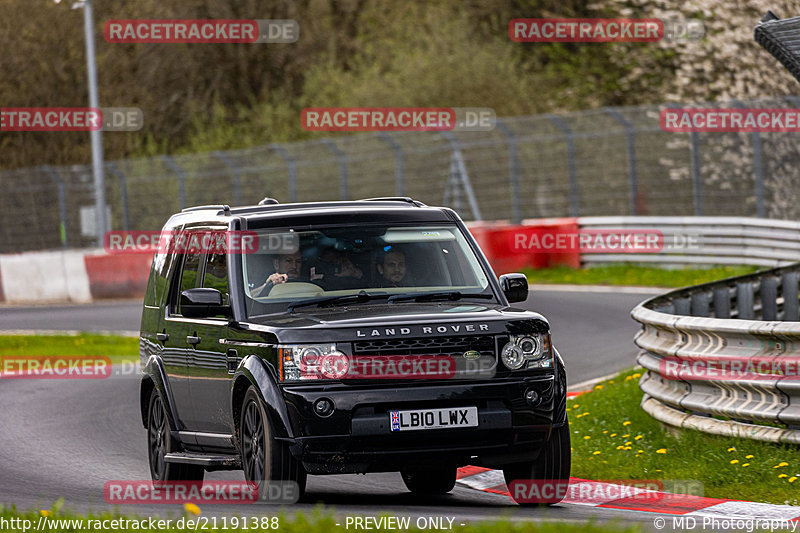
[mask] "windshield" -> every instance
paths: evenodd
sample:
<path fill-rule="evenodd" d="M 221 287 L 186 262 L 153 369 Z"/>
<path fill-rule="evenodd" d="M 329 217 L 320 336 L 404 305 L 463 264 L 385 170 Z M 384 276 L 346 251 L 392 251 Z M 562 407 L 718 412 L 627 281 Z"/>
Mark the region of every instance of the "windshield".
<path fill-rule="evenodd" d="M 369 225 L 357 227 L 316 228 L 312 230 L 273 229 L 255 230 L 258 235 L 258 251 L 243 255 L 243 270 L 248 316 L 268 314 L 310 307 L 370 302 L 387 303 L 447 299 L 494 298 L 486 275 L 464 237 L 456 225 L 412 226 Z"/>

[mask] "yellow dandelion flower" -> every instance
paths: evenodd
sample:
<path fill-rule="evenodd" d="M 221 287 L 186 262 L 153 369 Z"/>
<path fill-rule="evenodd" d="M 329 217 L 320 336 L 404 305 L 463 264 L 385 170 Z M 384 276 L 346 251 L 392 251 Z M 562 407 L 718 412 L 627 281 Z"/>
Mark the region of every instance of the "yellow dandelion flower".
<path fill-rule="evenodd" d="M 585 416 L 589 415 L 589 412 L 586 412 L 582 413 L 583 416 Z"/>
<path fill-rule="evenodd" d="M 584 440 L 589 440 L 591 437 L 587 435 L 588 436 L 584 436 Z"/>
<path fill-rule="evenodd" d="M 572 407 L 573 409 L 577 409 L 579 406 L 578 404 L 574 404 Z"/>
<path fill-rule="evenodd" d="M 201 514 L 201 510 L 200 509 L 197 505 L 190 503 L 185 503 L 183 507 L 184 507 L 184 510 L 188 513 L 196 516 Z"/>
<path fill-rule="evenodd" d="M 627 445 L 631 445 L 633 443 L 630 441 L 626 441 L 628 442 L 625 442 L 626 447 Z"/>
<path fill-rule="evenodd" d="M 626 446 L 625 445 L 624 450 L 628 450 L 632 449 L 631 446 Z"/>
<path fill-rule="evenodd" d="M 661 454 L 666 454 L 667 452 L 668 451 L 664 448 L 663 448 L 656 450 L 656 453 Z M 660 473 L 660 470 L 656 470 L 659 471 Z"/>
<path fill-rule="evenodd" d="M 596 451 L 592 453 L 594 454 L 592 455 L 598 455 L 602 453 L 600 451 Z"/>
<path fill-rule="evenodd" d="M 732 452 L 737 450 L 736 449 L 735 447 L 731 447 L 727 449 L 728 452 Z"/>
<path fill-rule="evenodd" d="M 788 466 L 788 463 L 786 462 L 780 462 L 778 465 L 778 467 Z"/>
<path fill-rule="evenodd" d="M 617 434 L 618 433 L 613 433 L 609 436 L 611 437 L 615 437 Z"/>
<path fill-rule="evenodd" d="M 739 460 L 735 459 L 734 459 L 730 461 L 730 464 L 735 464 L 739 463 Z"/>
<path fill-rule="evenodd" d="M 749 459 L 755 458 L 754 457 L 754 455 L 750 454 L 751 455 L 748 455 L 744 458 Z"/>
<path fill-rule="evenodd" d="M 788 480 L 790 483 L 794 483 L 795 482 L 797 478 L 796 476 L 793 476 L 788 479 Z"/>
<path fill-rule="evenodd" d="M 604 387 L 603 386 L 598 384 L 593 388 L 596 390 L 600 390 Z"/>
<path fill-rule="evenodd" d="M 641 374 L 640 373 L 636 373 L 632 375 L 633 378 L 637 378 L 641 377 Z"/>
<path fill-rule="evenodd" d="M 624 434 L 626 435 L 622 435 L 622 438 L 627 438 L 631 435 L 628 434 Z"/>
<path fill-rule="evenodd" d="M 641 450 L 641 449 L 636 452 L 638 453 L 644 453 L 644 450 Z"/>
<path fill-rule="evenodd" d="M 624 448 L 624 446 L 620 445 L 615 448 L 618 450 L 620 450 Z"/>
<path fill-rule="evenodd" d="M 627 426 L 631 424 L 631 422 L 629 421 L 625 421 L 621 424 L 624 426 Z"/>
<path fill-rule="evenodd" d="M 779 477 L 777 478 L 784 478 L 789 476 L 786 474 L 781 474 L 777 476 Z"/>
<path fill-rule="evenodd" d="M 662 470 L 658 469 L 654 470 L 657 472 L 662 472 Z M 657 453 L 659 453 L 658 451 Z"/>
<path fill-rule="evenodd" d="M 636 435 L 638 436 L 634 437 L 634 440 L 639 440 L 643 438 L 643 436 L 641 435 Z"/>
<path fill-rule="evenodd" d="M 744 463 L 740 466 L 745 467 L 751 466 L 750 465 L 750 463 Z"/>
<path fill-rule="evenodd" d="M 607 383 L 612 384 L 616 383 L 615 382 L 614 380 L 611 380 Z"/>
<path fill-rule="evenodd" d="M 603 434 L 607 434 L 608 432 L 608 430 L 604 430 L 603 433 Z"/>
<path fill-rule="evenodd" d="M 50 511 L 48 510 L 41 510 L 40 513 L 42 516 L 47 517 L 50 515 Z"/>

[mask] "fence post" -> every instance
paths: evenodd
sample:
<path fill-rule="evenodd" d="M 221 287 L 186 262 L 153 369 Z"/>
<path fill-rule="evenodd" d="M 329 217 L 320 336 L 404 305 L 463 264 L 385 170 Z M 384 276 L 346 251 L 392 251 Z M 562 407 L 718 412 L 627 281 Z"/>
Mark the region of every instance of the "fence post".
<path fill-rule="evenodd" d="M 579 194 L 575 164 L 576 154 L 574 142 L 574 136 L 570 127 L 560 118 L 552 114 L 546 114 L 545 117 L 550 120 L 553 125 L 563 133 L 567 148 L 567 157 L 569 180 L 569 194 L 570 216 L 575 217 L 579 216 Z"/>
<path fill-rule="evenodd" d="M 241 180 L 239 168 L 236 165 L 223 151 L 215 151 L 214 155 L 219 159 L 231 170 L 233 179 L 233 203 L 237 206 L 242 205 L 241 190 Z"/>
<path fill-rule="evenodd" d="M 182 168 L 168 155 L 163 155 L 162 159 L 165 165 L 173 171 L 178 176 L 178 183 L 179 209 L 185 209 L 186 205 L 185 175 Z"/>
<path fill-rule="evenodd" d="M 45 166 L 43 168 L 49 177 L 56 183 L 58 192 L 59 204 L 59 212 L 60 220 L 59 231 L 62 247 L 68 247 L 68 231 L 66 209 L 66 194 L 65 185 L 63 181 L 55 168 L 51 166 Z"/>
<path fill-rule="evenodd" d="M 476 196 L 475 195 L 463 161 L 463 156 L 460 144 L 453 133 L 449 131 L 440 131 L 439 133 L 449 142 L 453 151 L 451 158 L 451 168 L 455 165 L 455 169 L 460 178 L 460 183 L 466 193 L 467 197 L 473 216 L 476 221 L 481 221 L 482 218 Z"/>
<path fill-rule="evenodd" d="M 118 179 L 120 186 L 120 199 L 122 215 L 123 230 L 128 231 L 130 226 L 128 201 L 127 182 L 126 177 L 118 167 L 114 161 L 106 164 L 113 175 L 114 174 Z"/>
<path fill-rule="evenodd" d="M 396 194 L 401 197 L 406 196 L 404 178 L 404 159 L 402 147 L 386 132 L 379 132 L 378 137 L 389 145 L 395 156 L 395 174 Z"/>
<path fill-rule="evenodd" d="M 340 196 L 342 200 L 349 200 L 348 176 L 347 161 L 347 157 L 345 153 L 338 148 L 332 140 L 328 139 L 322 139 L 322 143 L 326 145 L 329 149 L 336 157 L 338 161 L 340 173 Z"/>
<path fill-rule="evenodd" d="M 295 162 L 281 145 L 277 143 L 274 143 L 269 146 L 284 160 L 287 165 L 289 179 L 288 184 L 289 198 L 290 202 L 297 202 L 297 196 L 296 169 Z"/>
<path fill-rule="evenodd" d="M 692 189 L 694 212 L 694 216 L 703 216 L 703 192 L 699 146 L 699 137 L 697 132 L 693 131 L 690 134 L 690 148 L 691 170 Z"/>
<path fill-rule="evenodd" d="M 518 140 L 517 136 L 513 132 L 501 119 L 496 119 L 496 127 L 507 137 L 509 145 L 509 168 L 511 191 L 512 224 L 521 224 L 522 220 L 519 175 Z"/>
<path fill-rule="evenodd" d="M 756 198 L 756 216 L 760 218 L 765 218 L 764 192 L 763 175 L 763 164 L 762 147 L 760 135 L 758 131 L 751 132 L 751 138 L 753 149 L 754 190 Z M 739 108 L 745 108 L 744 103 L 738 100 L 732 100 L 733 105 Z M 795 99 L 792 97 L 787 97 L 791 100 Z"/>
<path fill-rule="evenodd" d="M 754 302 L 753 285 L 751 281 L 746 281 L 744 282 L 737 282 L 737 308 L 738 312 L 737 317 L 739 319 L 755 320 Z"/>
<path fill-rule="evenodd" d="M 637 167 L 635 145 L 635 131 L 633 126 L 619 111 L 614 108 L 607 107 L 603 109 L 607 113 L 625 129 L 627 145 L 629 188 L 629 209 L 632 216 L 636 216 L 640 215 L 638 207 L 638 190 Z"/>

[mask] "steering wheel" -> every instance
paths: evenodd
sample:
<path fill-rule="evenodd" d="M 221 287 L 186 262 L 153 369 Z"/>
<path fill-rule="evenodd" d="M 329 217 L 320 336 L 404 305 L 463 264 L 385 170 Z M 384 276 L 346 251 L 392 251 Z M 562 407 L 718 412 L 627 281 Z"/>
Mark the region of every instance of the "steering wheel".
<path fill-rule="evenodd" d="M 268 294 L 269 297 L 314 297 L 322 295 L 324 289 L 318 285 L 311 282 L 292 280 L 272 286 Z"/>

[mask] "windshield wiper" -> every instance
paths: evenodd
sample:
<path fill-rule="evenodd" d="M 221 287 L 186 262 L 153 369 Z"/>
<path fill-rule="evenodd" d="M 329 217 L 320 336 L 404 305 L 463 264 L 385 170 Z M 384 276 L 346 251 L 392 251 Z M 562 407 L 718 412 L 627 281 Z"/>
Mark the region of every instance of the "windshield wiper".
<path fill-rule="evenodd" d="M 287 312 L 292 312 L 296 308 L 316 305 L 321 307 L 326 305 L 330 305 L 344 303 L 360 303 L 369 301 L 375 299 L 386 298 L 390 296 L 385 293 L 368 293 L 362 289 L 358 294 L 318 297 L 310 298 L 291 303 L 287 308 Z"/>
<path fill-rule="evenodd" d="M 494 299 L 494 295 L 485 293 L 463 293 L 459 291 L 445 291 L 441 292 L 432 292 L 405 294 L 400 294 L 389 297 L 388 303 L 411 300 L 419 302 L 430 301 L 456 301 L 465 298 Z"/>

